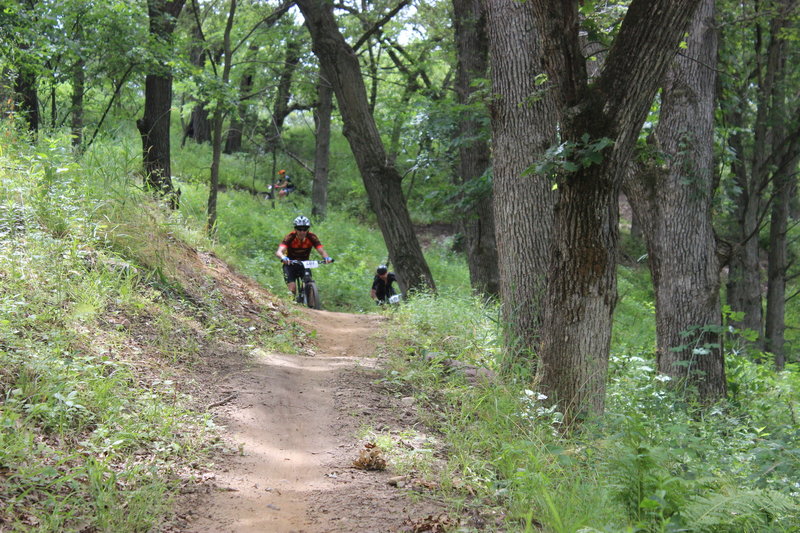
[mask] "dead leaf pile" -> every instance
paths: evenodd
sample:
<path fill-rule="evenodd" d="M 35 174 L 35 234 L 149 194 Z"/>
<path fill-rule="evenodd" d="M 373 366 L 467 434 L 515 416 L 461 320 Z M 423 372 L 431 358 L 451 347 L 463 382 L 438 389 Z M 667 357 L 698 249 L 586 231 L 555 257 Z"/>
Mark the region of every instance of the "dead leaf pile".
<path fill-rule="evenodd" d="M 354 467 L 365 470 L 384 470 L 387 464 L 385 459 L 382 455 L 381 451 L 376 444 L 370 442 L 365 444 L 365 448 L 361 450 L 358 459 L 354 460 L 353 463 Z"/>
<path fill-rule="evenodd" d="M 437 516 L 431 515 L 419 520 L 408 519 L 404 525 L 408 525 L 413 533 L 421 533 L 425 532 L 438 533 L 443 533 L 459 525 L 446 514 L 441 514 Z"/>

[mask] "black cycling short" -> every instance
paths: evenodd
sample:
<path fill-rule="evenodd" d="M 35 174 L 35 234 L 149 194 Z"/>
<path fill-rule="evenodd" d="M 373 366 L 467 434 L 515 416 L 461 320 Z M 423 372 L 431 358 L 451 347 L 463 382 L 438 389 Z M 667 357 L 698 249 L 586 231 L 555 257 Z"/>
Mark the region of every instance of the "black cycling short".
<path fill-rule="evenodd" d="M 303 277 L 305 270 L 303 263 L 291 263 L 289 264 L 283 264 L 283 273 L 285 281 L 287 284 L 295 281 L 299 278 Z"/>

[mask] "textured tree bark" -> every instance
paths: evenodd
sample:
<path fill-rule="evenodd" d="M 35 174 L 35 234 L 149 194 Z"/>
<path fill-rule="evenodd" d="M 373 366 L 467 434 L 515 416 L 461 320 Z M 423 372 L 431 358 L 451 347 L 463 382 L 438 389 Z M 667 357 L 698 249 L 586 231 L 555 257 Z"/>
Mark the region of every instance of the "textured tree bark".
<path fill-rule="evenodd" d="M 487 295 L 499 295 L 499 274 L 491 190 L 470 194 L 460 226 L 466 242 L 467 259 L 472 288 Z M 480 0 L 453 0 L 454 23 L 458 62 L 456 84 L 457 102 L 468 109 L 477 88 L 471 83 L 478 78 L 486 78 L 488 70 L 488 49 L 485 31 L 485 18 L 482 11 Z M 490 156 L 488 144 L 484 137 L 479 119 L 474 111 L 465 111 L 459 120 L 458 136 L 460 140 L 458 167 L 455 182 L 470 191 L 482 190 L 476 186 L 490 167 Z"/>
<path fill-rule="evenodd" d="M 387 159 L 385 150 L 375 122 L 369 110 L 365 88 L 358 59 L 341 34 L 331 11 L 331 4 L 324 0 L 299 0 L 297 4 L 303 14 L 312 38 L 313 51 L 318 58 L 325 78 L 332 84 L 344 124 L 344 134 L 348 141 L 362 176 L 372 208 L 375 212 L 402 290 L 417 289 L 435 290 L 435 284 L 423 255 L 410 218 L 401 186 L 401 177 L 396 169 Z"/>
<path fill-rule="evenodd" d="M 18 111 L 25 119 L 31 132 L 37 132 L 39 128 L 40 118 L 37 88 L 36 90 L 37 77 L 34 71 L 27 67 L 23 66 L 18 69 L 16 78 L 14 82 L 14 91 L 17 96 L 17 102 L 16 107 Z"/>
<path fill-rule="evenodd" d="M 327 212 L 327 204 L 330 148 L 331 120 L 333 105 L 333 89 L 320 73 L 317 88 L 317 104 L 314 110 L 315 130 L 315 158 L 314 177 L 312 189 L 312 214 L 315 218 L 324 219 Z"/>
<path fill-rule="evenodd" d="M 714 25 L 715 0 L 703 0 L 695 15 L 686 40 L 687 46 L 676 59 L 664 79 L 658 124 L 650 142 L 660 161 L 652 161 L 626 176 L 625 187 L 635 214 L 642 223 L 656 299 L 657 360 L 659 371 L 683 385 L 688 384 L 697 390 L 702 400 L 711 402 L 725 396 L 726 386 L 723 351 L 721 344 L 720 273 L 711 210 L 715 184 L 713 153 L 717 44 L 718 38 Z"/>
<path fill-rule="evenodd" d="M 557 196 L 548 177 L 537 175 L 523 175 L 555 140 L 556 114 L 551 92 L 536 84 L 537 76 L 543 74 L 542 52 L 536 32 L 531 4 L 512 0 L 485 0 L 491 69 L 492 95 L 490 99 L 491 124 L 493 137 L 493 205 L 503 322 L 506 328 L 506 347 L 511 356 L 508 363 L 523 359 L 532 365 L 540 336 L 543 298 L 545 293 L 554 202 Z"/>
<path fill-rule="evenodd" d="M 209 116 L 209 112 L 206 107 L 208 103 L 206 100 L 199 101 L 195 98 L 191 98 L 196 102 L 191 112 L 189 120 L 184 131 L 184 135 L 182 141 L 183 146 L 187 137 L 192 139 L 197 143 L 205 143 L 210 142 L 212 128 Z M 193 41 L 189 51 L 189 60 L 192 65 L 201 70 L 205 68 L 205 63 L 207 55 L 199 14 L 193 11 L 199 6 L 195 3 L 190 3 L 192 10 L 193 23 L 192 34 Z"/>
<path fill-rule="evenodd" d="M 697 5 L 697 0 L 633 0 L 596 81 L 590 85 L 579 41 L 578 3 L 558 0 L 543 0 L 532 3 L 537 25 L 541 32 L 546 68 L 555 88 L 561 140 L 565 145 L 569 164 L 559 175 L 547 293 L 543 320 L 539 372 L 540 388 L 563 410 L 567 425 L 586 415 L 603 413 L 612 318 L 616 300 L 616 263 L 618 232 L 618 196 L 623 173 L 659 84 L 674 55 Z M 597 147 L 610 142 L 606 149 Z"/>
<path fill-rule="evenodd" d="M 796 174 L 800 158 L 800 141 L 794 136 L 787 148 L 778 158 L 773 178 L 773 194 L 769 234 L 770 240 L 767 271 L 767 300 L 765 322 L 765 349 L 774 355 L 775 366 L 777 370 L 783 370 L 786 362 L 785 345 L 785 319 L 787 272 L 789 264 L 787 256 L 787 235 L 791 201 L 796 192 Z M 789 16 L 794 6 L 788 0 L 779 1 L 780 9 L 771 26 L 772 39 L 769 50 L 769 63 L 775 70 L 775 83 L 773 87 L 771 117 L 774 130 L 773 139 L 787 139 L 787 117 L 791 116 L 787 103 L 787 40 L 780 35 L 789 23 Z M 772 148 L 776 152 L 782 152 L 779 148 Z"/>
<path fill-rule="evenodd" d="M 765 330 L 766 350 L 774 354 L 776 370 L 783 370 L 786 362 L 785 345 L 785 306 L 786 276 L 788 267 L 787 252 L 787 237 L 790 201 L 795 194 L 796 184 L 790 175 L 790 169 L 796 169 L 800 159 L 795 157 L 789 166 L 776 174 L 774 182 L 775 189 L 770 222 L 770 247 L 768 257 L 768 267 L 767 304 L 765 324 Z"/>
<path fill-rule="evenodd" d="M 146 77 L 144 115 L 136 122 L 143 144 L 143 159 L 145 187 L 169 199 L 172 207 L 177 209 L 177 199 L 171 178 L 170 157 L 170 119 L 172 99 L 172 76 L 168 67 L 163 63 Z M 162 42 L 169 42 L 185 0 L 148 0 L 148 11 L 151 36 Z"/>

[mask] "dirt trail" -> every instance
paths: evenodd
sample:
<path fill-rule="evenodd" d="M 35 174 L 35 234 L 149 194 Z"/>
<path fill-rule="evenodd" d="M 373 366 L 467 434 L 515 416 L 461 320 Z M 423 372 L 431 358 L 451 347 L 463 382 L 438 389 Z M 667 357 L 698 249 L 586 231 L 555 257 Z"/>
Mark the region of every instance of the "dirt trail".
<path fill-rule="evenodd" d="M 362 425 L 379 425 L 388 430 L 414 422 L 413 412 L 374 383 L 376 354 L 384 318 L 378 315 L 362 315 L 305 310 L 309 330 L 316 329 L 315 348 L 309 355 L 286 355 L 255 350 L 248 363 L 230 363 L 217 375 L 218 396 L 234 399 L 214 409 L 218 423 L 225 424 L 232 449 L 208 476 L 211 481 L 202 491 L 186 495 L 180 504 L 186 523 L 182 531 L 195 533 L 250 532 L 289 533 L 404 531 L 421 518 L 441 511 L 438 505 L 429 499 L 413 501 L 406 493 L 386 482 L 395 473 L 357 470 L 351 466 L 363 445 L 355 434 Z"/>

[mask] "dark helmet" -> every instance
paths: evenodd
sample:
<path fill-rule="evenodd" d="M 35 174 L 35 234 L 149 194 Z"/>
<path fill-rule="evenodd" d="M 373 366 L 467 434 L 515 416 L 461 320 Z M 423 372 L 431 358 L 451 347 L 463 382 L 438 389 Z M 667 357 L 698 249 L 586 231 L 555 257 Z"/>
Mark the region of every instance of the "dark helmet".
<path fill-rule="evenodd" d="M 388 270 L 386 265 L 381 265 L 379 266 L 378 266 L 376 271 L 378 275 L 382 275 L 387 273 Z"/>

